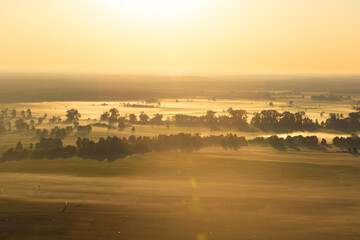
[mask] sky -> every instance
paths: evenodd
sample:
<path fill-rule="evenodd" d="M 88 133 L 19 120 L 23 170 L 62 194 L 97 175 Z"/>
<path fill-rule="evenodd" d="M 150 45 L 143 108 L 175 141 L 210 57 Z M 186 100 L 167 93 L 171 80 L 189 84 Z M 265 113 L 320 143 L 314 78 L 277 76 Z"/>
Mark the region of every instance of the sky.
<path fill-rule="evenodd" d="M 360 73 L 360 0 L 191 0 L 0 0 L 0 72 L 54 72 L 99 73 L 148 73 L 181 75 L 182 74 L 217 74 L 310 73 L 349 74 Z"/>

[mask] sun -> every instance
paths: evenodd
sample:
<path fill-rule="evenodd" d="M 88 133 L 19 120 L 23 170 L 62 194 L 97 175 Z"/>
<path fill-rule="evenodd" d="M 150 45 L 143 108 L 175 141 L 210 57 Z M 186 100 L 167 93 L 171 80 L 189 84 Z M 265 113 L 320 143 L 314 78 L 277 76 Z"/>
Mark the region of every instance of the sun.
<path fill-rule="evenodd" d="M 121 13 L 135 18 L 152 19 L 166 20 L 186 18 L 199 9 L 200 0 L 103 0 L 102 3 L 112 10 L 121 11 Z"/>

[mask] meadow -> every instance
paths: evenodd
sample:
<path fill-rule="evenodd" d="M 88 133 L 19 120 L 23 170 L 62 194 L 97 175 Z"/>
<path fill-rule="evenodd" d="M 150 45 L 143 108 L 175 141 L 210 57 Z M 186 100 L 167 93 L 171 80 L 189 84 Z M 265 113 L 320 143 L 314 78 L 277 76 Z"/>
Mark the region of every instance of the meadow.
<path fill-rule="evenodd" d="M 138 101 L 128 102 L 49 102 L 21 103 L 0 104 L 0 110 L 4 108 L 22 110 L 31 109 L 34 118 L 42 117 L 46 113 L 48 118 L 55 116 L 65 120 L 66 111 L 73 108 L 78 110 L 81 115 L 79 122 L 83 125 L 97 123 L 100 117 L 100 115 L 112 108 L 117 108 L 121 117 L 125 117 L 130 114 L 134 114 L 138 115 L 143 112 L 151 117 L 158 113 L 163 115 L 163 120 L 171 118 L 176 114 L 183 114 L 195 116 L 205 115 L 207 111 L 211 110 L 215 111 L 217 115 L 223 114 L 228 115 L 226 111 L 230 108 L 246 110 L 249 122 L 255 113 L 264 110 L 275 110 L 281 112 L 285 111 L 296 112 L 305 111 L 305 116 L 315 121 L 325 121 L 331 113 L 347 115 L 355 110 L 353 108 L 355 100 L 331 101 L 327 101 L 319 102 L 310 100 L 309 95 L 302 99 L 293 100 L 288 98 L 272 101 L 273 106 L 269 106 L 270 101 L 248 100 L 236 100 L 218 99 L 215 101 L 201 98 L 183 99 L 159 99 L 160 105 Z M 135 124 L 136 132 L 132 133 L 130 128 L 125 128 L 122 132 L 115 129 L 109 129 L 102 127 L 93 126 L 92 134 L 88 137 L 96 140 L 102 137 L 110 136 L 127 137 L 133 134 L 136 136 L 155 136 L 161 134 L 194 133 L 198 133 L 204 136 L 212 134 L 218 135 L 222 134 L 233 133 L 250 138 L 260 136 L 268 136 L 273 133 L 257 131 L 242 132 L 236 129 L 210 129 L 206 127 L 199 126 L 195 128 L 191 126 L 183 126 L 171 125 L 169 129 L 165 126 L 149 125 L 143 125 Z M 6 134 L 7 141 L 0 141 L 0 150 L 8 148 L 21 141 L 27 145 L 34 141 L 33 135 L 24 134 Z M 317 135 L 321 138 L 331 141 L 334 136 L 350 136 L 348 134 L 332 130 L 324 132 L 299 132 L 282 134 L 282 136 L 291 135 L 293 136 L 301 134 L 305 136 Z M 50 130 L 56 126 L 65 127 L 72 124 L 54 123 L 48 123 L 47 120 L 41 125 L 36 124 L 36 128 L 46 129 Z M 155 106 L 154 108 L 137 108 L 124 106 L 124 103 Z M 73 134 L 63 140 L 65 144 L 73 144 L 76 140 L 77 136 Z M 293 101 L 293 105 L 289 105 L 289 101 Z"/>
<path fill-rule="evenodd" d="M 254 147 L 237 151 L 226 151 L 219 149 L 209 149 L 191 154 L 178 152 L 154 153 L 133 156 L 110 163 L 79 159 L 29 160 L 2 163 L 0 169 L 1 194 L 0 199 L 0 238 L 5 239 L 178 239 L 355 239 L 359 236 L 359 197 L 360 163 L 358 158 L 347 154 L 306 151 L 299 152 L 295 151 L 281 152 L 275 150 Z"/>
<path fill-rule="evenodd" d="M 320 102 L 311 100 L 309 94 L 303 98 L 295 99 L 288 98 L 273 100 L 238 100 L 218 99 L 214 100 L 201 98 L 177 99 L 160 99 L 160 104 L 158 107 L 155 102 L 147 104 L 140 101 L 112 102 L 94 102 L 88 101 L 66 102 L 45 102 L 23 103 L 5 103 L 0 104 L 0 108 L 19 109 L 31 109 L 34 115 L 41 116 L 46 113 L 50 116 L 59 116 L 64 118 L 66 111 L 71 108 L 77 109 L 82 115 L 82 119 L 92 119 L 99 118 L 100 115 L 112 108 L 118 108 L 120 115 L 137 114 L 144 112 L 151 117 L 157 113 L 162 114 L 165 118 L 174 116 L 176 114 L 185 114 L 197 116 L 204 115 L 208 110 L 212 110 L 220 114 L 225 112 L 231 107 L 235 109 L 245 109 L 249 114 L 249 119 L 253 113 L 265 110 L 289 111 L 293 112 L 302 111 L 306 111 L 306 115 L 312 119 L 320 121 L 328 119 L 330 113 L 342 114 L 346 115 L 354 111 L 352 108 L 356 103 L 357 96 L 354 100 L 332 101 L 326 101 Z M 135 108 L 124 106 L 122 103 L 151 105 L 157 107 L 151 108 Z M 290 107 L 289 103 L 290 100 L 294 102 Z M 270 101 L 275 105 L 269 106 Z M 323 116 L 319 115 L 323 112 Z"/>
<path fill-rule="evenodd" d="M 15 0 L 0 0 L 0 240 L 360 240 L 360 0 L 275 0 Z"/>
<path fill-rule="evenodd" d="M 209 240 L 216 239 L 360 239 L 360 210 L 359 197 L 360 163 L 358 155 L 345 153 L 333 146 L 320 150 L 300 149 L 283 151 L 251 145 L 235 151 L 216 148 L 207 148 L 191 153 L 173 151 L 136 154 L 111 162 L 77 158 L 6 161 L 0 163 L 0 239 L 152 239 L 156 240 L 179 239 Z M 160 99 L 161 105 L 155 108 L 127 108 L 119 102 L 82 102 L 20 103 L 1 105 L 10 109 L 31 109 L 34 118 L 47 113 L 49 118 L 59 116 L 64 119 L 66 111 L 71 108 L 78 109 L 81 114 L 80 125 L 98 122 L 99 116 L 115 106 L 122 116 L 143 111 L 151 116 L 159 112 L 166 118 L 178 113 L 198 116 L 212 110 L 225 115 L 227 108 L 246 109 L 249 114 L 266 109 L 282 111 L 306 111 L 306 116 L 320 120 L 328 118 L 329 112 L 346 114 L 353 111 L 351 101 L 315 103 L 307 98 L 294 101 L 294 106 L 289 106 L 289 99 L 274 101 L 271 107 L 267 101 L 187 99 Z M 211 130 L 205 127 L 189 127 L 173 125 L 137 125 L 135 134 L 128 126 L 123 131 L 94 126 L 92 132 L 85 137 L 96 140 L 109 136 L 127 137 L 133 134 L 137 136 L 155 136 L 160 134 L 197 133 L 202 135 L 234 133 L 246 137 L 269 136 L 273 134 L 260 131 L 240 132 L 235 129 L 225 129 Z M 10 132 L 0 136 L 0 154 L 20 141 L 25 148 L 39 140 L 33 134 Z M 308 136 L 317 135 L 330 141 L 335 136 L 348 136 L 349 134 L 333 131 L 323 132 L 295 132 L 290 134 Z M 62 139 L 64 145 L 74 145 L 79 135 L 73 133 Z M 44 122 L 36 127 L 50 129 L 56 126 L 64 127 L 70 124 Z M 140 102 L 127 102 L 133 104 L 145 104 Z M 284 138 L 288 134 L 278 135 Z"/>

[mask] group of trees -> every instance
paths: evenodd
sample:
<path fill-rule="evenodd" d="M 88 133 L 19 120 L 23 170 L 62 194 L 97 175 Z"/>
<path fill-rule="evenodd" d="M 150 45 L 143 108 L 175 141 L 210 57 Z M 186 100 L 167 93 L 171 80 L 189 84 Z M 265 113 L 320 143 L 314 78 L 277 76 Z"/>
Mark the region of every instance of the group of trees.
<path fill-rule="evenodd" d="M 72 126 L 68 126 L 64 128 L 59 128 L 61 127 L 56 126 L 49 131 L 48 129 L 36 129 L 35 132 L 35 136 L 39 138 L 43 138 L 49 136 L 49 135 L 53 138 L 58 139 L 62 139 L 66 137 L 69 134 L 73 132 L 73 128 Z"/>
<path fill-rule="evenodd" d="M 320 126 L 318 122 L 304 116 L 301 112 L 291 113 L 287 111 L 281 113 L 275 110 L 264 110 L 259 113 L 255 114 L 251 121 L 251 125 L 255 127 L 259 128 L 264 131 L 283 131 L 287 132 L 300 130 L 298 131 L 312 131 L 317 130 Z"/>
<path fill-rule="evenodd" d="M 333 94 L 326 95 L 320 94 L 322 95 L 312 95 L 311 98 L 312 100 L 319 101 L 340 101 L 341 99 L 341 97 L 337 95 Z"/>
<path fill-rule="evenodd" d="M 123 120 L 120 116 L 119 111 L 115 108 L 110 109 L 108 112 L 106 112 L 100 116 L 100 121 L 108 121 L 110 123 L 115 123 L 120 121 Z"/>
<path fill-rule="evenodd" d="M 356 135 L 355 135 L 351 137 L 345 137 L 347 138 L 341 137 L 337 137 L 333 138 L 333 144 L 338 147 L 345 148 L 349 148 L 360 147 L 360 138 Z"/>
<path fill-rule="evenodd" d="M 38 138 L 50 136 L 56 138 L 61 138 L 59 139 L 65 138 L 68 134 L 73 132 L 73 130 L 74 130 L 72 126 L 67 126 L 64 128 L 60 128 L 57 126 L 53 128 L 49 131 L 48 129 L 43 129 L 37 128 L 36 129 L 34 125 L 29 126 L 26 122 L 23 121 L 23 119 L 18 119 L 15 124 L 18 131 L 22 132 L 26 131 L 27 134 L 33 134 Z M 1 126 L 0 128 L 0 133 L 1 131 Z"/>
<path fill-rule="evenodd" d="M 16 147 L 10 149 L 3 153 L 2 159 L 3 161 L 10 160 L 18 160 L 27 158 L 36 159 L 41 159 L 46 158 L 50 159 L 55 158 L 66 158 L 74 156 L 76 153 L 76 147 L 70 146 L 63 147 L 63 143 L 60 139 L 46 138 L 41 138 L 40 142 L 35 144 L 35 149 L 32 148 L 32 144 L 30 144 L 30 149 L 23 148 L 21 142 L 17 143 Z"/>
<path fill-rule="evenodd" d="M 333 140 L 333 144 L 338 147 L 343 148 L 347 148 L 349 153 L 356 154 L 358 154 L 358 148 L 360 148 L 360 138 L 356 135 L 351 136 L 353 137 L 346 137 L 348 138 L 340 137 L 335 137 Z"/>
<path fill-rule="evenodd" d="M 48 119 L 48 123 L 50 124 L 55 123 L 61 123 L 62 122 L 62 118 L 58 116 L 53 116 L 53 117 Z"/>
<path fill-rule="evenodd" d="M 176 135 L 160 135 L 156 137 L 136 137 L 133 135 L 127 138 L 109 137 L 107 139 L 101 138 L 96 142 L 87 138 L 78 138 L 76 142 L 76 146 L 63 146 L 61 139 L 57 138 L 41 138 L 40 142 L 35 145 L 35 149 L 29 149 L 23 148 L 20 142 L 15 148 L 11 148 L 3 154 L 2 160 L 16 160 L 26 158 L 38 159 L 45 158 L 65 158 L 75 156 L 84 158 L 97 159 L 101 160 L 106 159 L 111 160 L 124 157 L 134 153 L 144 153 L 154 151 L 158 152 L 174 150 L 180 150 L 186 152 L 190 152 L 197 151 L 204 147 L 216 146 L 220 146 L 226 149 L 237 149 L 248 144 L 245 138 L 230 134 L 226 135 L 202 137 L 198 135 L 180 133 Z"/>
<path fill-rule="evenodd" d="M 253 139 L 248 141 L 250 145 L 251 144 L 270 146 L 277 149 L 282 150 L 286 150 L 288 147 L 293 148 L 304 147 L 313 148 L 315 147 L 320 148 L 319 141 L 317 137 L 315 136 L 307 136 L 305 137 L 301 135 L 297 136 L 288 136 L 285 138 L 281 138 L 276 135 L 267 138 L 261 137 L 257 137 Z M 321 145 L 326 146 L 326 144 L 327 146 L 325 138 L 321 141 Z"/>
<path fill-rule="evenodd" d="M 16 109 L 9 110 L 8 108 L 5 108 L 0 111 L 0 120 L 11 119 L 13 119 L 19 117 L 26 119 L 32 119 L 33 117 L 31 109 L 23 110 L 22 109 L 19 113 Z"/>
<path fill-rule="evenodd" d="M 134 114 L 129 114 L 128 116 L 124 116 L 124 117 L 120 116 L 119 112 L 116 108 L 112 108 L 107 112 L 103 113 L 100 117 L 100 121 L 105 121 L 109 122 L 110 125 L 118 123 L 117 124 L 117 128 L 121 129 L 125 128 L 125 121 L 128 121 L 129 123 L 136 124 L 150 124 L 159 125 L 164 123 L 162 114 L 155 114 L 152 118 L 143 112 L 138 116 Z"/>
<path fill-rule="evenodd" d="M 154 137 L 136 137 L 133 135 L 127 138 L 112 137 L 104 138 L 100 138 L 97 142 L 86 138 L 78 138 L 76 142 L 76 146 L 64 146 L 60 138 L 41 138 L 40 142 L 35 145 L 34 150 L 31 143 L 30 149 L 24 148 L 20 141 L 15 148 L 10 149 L 3 154 L 3 160 L 15 160 L 25 158 L 39 159 L 40 158 L 66 158 L 76 156 L 83 158 L 105 160 L 103 159 L 113 160 L 119 158 L 125 157 L 134 153 L 161 152 L 166 151 L 179 150 L 185 152 L 190 152 L 197 151 L 206 147 L 221 147 L 225 149 L 237 150 L 242 147 L 250 144 L 270 146 L 277 149 L 284 150 L 288 147 L 295 148 L 299 146 L 319 149 L 320 147 L 317 136 L 306 137 L 300 136 L 281 138 L 275 135 L 268 138 L 258 137 L 247 141 L 244 137 L 240 137 L 235 134 L 203 136 L 182 133 L 174 135 L 161 135 Z M 324 139 L 321 144 L 326 146 L 326 142 Z"/>
<path fill-rule="evenodd" d="M 348 117 L 342 118 L 341 114 L 337 115 L 333 114 L 324 122 L 319 123 L 317 120 L 314 121 L 308 117 L 306 117 L 304 112 L 299 112 L 293 113 L 286 111 L 282 112 L 282 113 L 275 110 L 264 110 L 258 113 L 255 113 L 249 124 L 245 110 L 234 110 L 231 108 L 227 110 L 230 116 L 226 115 L 222 115 L 216 116 L 215 111 L 208 111 L 206 115 L 200 116 L 195 116 L 178 114 L 174 116 L 175 123 L 181 125 L 200 125 L 207 126 L 214 129 L 221 127 L 234 127 L 240 130 L 248 130 L 252 127 L 258 128 L 264 131 L 284 132 L 301 131 L 315 131 L 321 128 L 332 129 L 348 132 L 355 132 L 360 130 L 360 112 L 349 113 Z"/>
<path fill-rule="evenodd" d="M 73 132 L 73 128 L 70 126 L 65 127 L 67 128 L 60 128 L 56 126 L 56 127 L 51 130 L 51 137 L 55 138 L 56 139 L 62 139 L 66 137 L 69 133 Z"/>
<path fill-rule="evenodd" d="M 17 119 L 15 122 L 15 126 L 17 130 L 21 132 L 24 131 L 29 131 L 30 129 L 30 127 L 28 123 L 27 123 L 21 118 L 22 119 Z"/>
<path fill-rule="evenodd" d="M 359 131 L 360 129 L 360 112 L 351 112 L 353 113 L 349 113 L 348 117 L 344 118 L 341 118 L 337 115 L 333 115 L 328 119 L 326 120 L 325 124 L 326 128 L 338 130 L 346 132 L 352 132 Z"/>
<path fill-rule="evenodd" d="M 249 131 L 255 129 L 260 129 L 263 131 L 283 132 L 302 131 L 315 131 L 321 128 L 332 129 L 347 132 L 355 132 L 360 130 L 360 112 L 353 112 L 344 118 L 342 114 L 331 114 L 327 120 L 320 123 L 316 120 L 315 121 L 305 116 L 305 112 L 300 112 L 292 113 L 288 111 L 280 112 L 273 110 L 265 110 L 255 113 L 249 122 L 246 110 L 228 108 L 227 114 L 219 115 L 215 112 L 210 110 L 204 115 L 200 116 L 196 116 L 180 114 L 176 114 L 173 118 L 174 123 L 180 125 L 187 125 L 192 126 L 197 125 L 209 127 L 210 129 L 229 128 L 235 128 L 241 131 Z M 170 123 L 170 118 L 164 119 L 163 115 L 158 113 L 151 117 L 143 112 L 139 115 L 132 114 L 121 116 L 119 112 L 115 107 L 100 116 L 100 121 L 106 121 L 110 124 L 105 127 L 112 128 L 117 128 L 122 131 L 127 126 L 127 123 L 134 124 L 142 124 L 161 125 L 166 124 L 168 127 Z M 18 132 L 35 132 L 35 121 L 30 109 L 23 111 L 25 117 L 15 119 L 15 127 Z M 81 115 L 77 109 L 71 109 L 66 112 L 66 119 L 63 123 L 73 122 L 76 129 L 78 126 Z M 0 120 L 0 133 L 11 131 L 11 121 Z M 78 133 L 89 133 L 93 130 L 90 125 L 85 126 L 79 126 Z M 49 123 L 58 123 L 62 121 L 60 117 L 55 117 L 49 118 Z M 7 110 L 2 109 L 2 115 L 12 115 L 16 116 L 16 110 L 11 111 L 11 113 Z M 39 117 L 36 125 L 40 125 L 47 117 L 46 113 L 43 117 Z M 31 119 L 27 123 L 25 119 Z M 38 130 L 36 136 L 40 136 Z M 104 123 L 97 123 L 99 126 Z"/>
<path fill-rule="evenodd" d="M 216 112 L 211 110 L 207 111 L 206 115 L 201 116 L 197 117 L 198 116 L 192 116 L 188 115 L 178 114 L 174 116 L 175 123 L 181 125 L 192 125 L 196 124 L 199 125 L 204 125 L 214 129 L 221 127 L 234 127 L 240 130 L 249 130 L 249 125 L 247 122 L 247 116 L 245 110 L 235 110 L 230 107 L 227 111 L 230 116 L 224 115 L 216 116 Z"/>
<path fill-rule="evenodd" d="M 90 134 L 92 131 L 92 127 L 91 125 L 87 125 L 83 126 L 79 125 L 76 129 L 77 129 L 77 133 L 82 134 Z"/>
<path fill-rule="evenodd" d="M 156 106 L 155 105 L 143 104 L 136 104 L 124 103 L 123 106 L 131 108 L 156 108 Z M 160 106 L 160 102 L 157 102 L 157 106 Z"/>
<path fill-rule="evenodd" d="M 299 112 L 295 113 L 291 113 L 287 111 L 281 113 L 275 110 L 264 110 L 259 113 L 256 113 L 248 124 L 246 112 L 245 110 L 235 110 L 231 108 L 227 110 L 227 111 L 230 116 L 226 115 L 222 115 L 216 116 L 214 111 L 208 111 L 207 114 L 199 117 L 195 116 L 177 114 L 174 118 L 176 123 L 184 125 L 195 124 L 205 125 L 211 128 L 228 127 L 234 127 L 240 130 L 248 130 L 252 127 L 259 128 L 264 131 L 284 131 L 309 130 L 311 131 L 316 130 L 320 127 L 319 123 L 310 119 Z"/>

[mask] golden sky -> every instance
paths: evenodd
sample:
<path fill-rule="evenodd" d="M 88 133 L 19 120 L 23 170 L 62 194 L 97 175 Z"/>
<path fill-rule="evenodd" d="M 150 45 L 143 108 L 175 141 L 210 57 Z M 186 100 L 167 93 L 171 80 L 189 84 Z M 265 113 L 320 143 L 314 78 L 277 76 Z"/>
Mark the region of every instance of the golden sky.
<path fill-rule="evenodd" d="M 0 71 L 84 72 L 113 73 L 160 73 L 164 74 L 219 73 L 231 74 L 246 73 L 360 73 L 360 0 L 0 0 Z"/>

